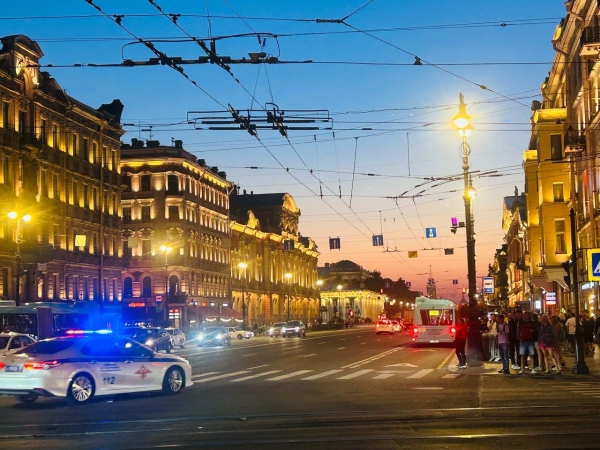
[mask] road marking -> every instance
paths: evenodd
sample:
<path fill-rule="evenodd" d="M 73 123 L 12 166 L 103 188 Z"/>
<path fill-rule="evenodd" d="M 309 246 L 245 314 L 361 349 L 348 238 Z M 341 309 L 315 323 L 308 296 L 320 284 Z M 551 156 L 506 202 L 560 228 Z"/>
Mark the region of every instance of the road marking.
<path fill-rule="evenodd" d="M 446 365 L 455 352 L 452 349 L 448 355 L 440 364 L 437 368 L 438 369 L 442 369 L 444 365 Z"/>
<path fill-rule="evenodd" d="M 220 372 L 205 372 L 207 373 L 203 373 L 195 375 L 192 376 L 192 379 L 199 378 L 206 376 L 216 374 Z"/>
<path fill-rule="evenodd" d="M 337 349 L 339 350 L 347 348 L 345 347 L 341 347 L 339 348 Z"/>
<path fill-rule="evenodd" d="M 314 356 L 317 354 L 309 354 L 307 355 L 303 355 L 302 357 L 304 358 Z"/>
<path fill-rule="evenodd" d="M 415 379 L 422 378 L 428 374 L 434 371 L 434 369 L 423 369 L 419 371 L 407 377 L 407 378 L 411 379 Z"/>
<path fill-rule="evenodd" d="M 374 361 L 380 358 L 384 357 L 402 349 L 404 347 L 397 347 L 392 349 L 378 354 L 360 361 L 340 367 L 343 369 L 346 368 L 356 368 L 360 366 L 361 365 L 369 363 Z"/>
<path fill-rule="evenodd" d="M 328 376 L 337 373 L 342 372 L 342 370 L 338 369 L 333 369 L 335 370 L 330 370 L 322 373 L 307 377 L 303 378 L 300 379 L 302 380 L 313 380 Z"/>
<path fill-rule="evenodd" d="M 453 379 L 457 378 L 461 376 L 461 374 L 447 374 L 441 377 L 442 378 L 449 379 Z"/>
<path fill-rule="evenodd" d="M 235 372 L 227 374 L 215 376 L 214 377 L 204 378 L 200 380 L 194 381 L 197 383 L 202 383 L 210 381 L 218 380 L 218 379 L 234 377 L 241 374 L 250 373 L 247 371 L 237 371 L 239 372 Z"/>
<path fill-rule="evenodd" d="M 400 364 L 387 365 L 383 367 L 411 367 L 416 368 L 419 366 L 409 363 L 398 363 Z"/>
<path fill-rule="evenodd" d="M 390 378 L 391 377 L 395 375 L 394 373 L 382 373 L 384 374 L 380 374 L 372 378 L 373 379 L 377 379 L 377 380 Z"/>
<path fill-rule="evenodd" d="M 234 380 L 230 380 L 230 382 L 239 382 L 248 380 L 261 377 L 270 375 L 276 373 L 281 372 L 281 370 L 274 370 L 266 372 L 265 372 L 244 377 L 235 379 Z"/>
<path fill-rule="evenodd" d="M 256 355 L 258 353 L 253 353 L 251 354 L 241 355 L 245 357 L 250 356 Z"/>
<path fill-rule="evenodd" d="M 327 343 L 325 342 L 322 342 L 318 343 L 318 345 L 321 345 Z"/>
<path fill-rule="evenodd" d="M 255 366 L 247 369 L 247 370 L 251 370 L 259 368 L 266 367 L 269 365 L 267 364 L 262 364 L 264 365 Z"/>
<path fill-rule="evenodd" d="M 365 374 L 373 371 L 373 369 L 363 369 L 348 375 L 343 376 L 336 379 L 343 380 L 344 380 L 356 378 Z"/>
<path fill-rule="evenodd" d="M 345 341 L 345 339 L 340 339 L 340 341 Z"/>
<path fill-rule="evenodd" d="M 366 342 L 362 342 L 364 343 L 360 343 L 360 345 L 363 345 L 368 343 Z"/>
<path fill-rule="evenodd" d="M 382 339 L 377 339 L 377 342 L 381 340 Z"/>
<path fill-rule="evenodd" d="M 419 349 L 415 350 L 412 351 L 416 352 L 436 352 L 436 350 L 432 349 Z"/>
<path fill-rule="evenodd" d="M 307 373 L 312 372 L 314 371 L 312 370 L 302 370 L 294 372 L 288 374 L 279 376 L 265 380 L 266 381 L 277 381 L 289 378 Z"/>

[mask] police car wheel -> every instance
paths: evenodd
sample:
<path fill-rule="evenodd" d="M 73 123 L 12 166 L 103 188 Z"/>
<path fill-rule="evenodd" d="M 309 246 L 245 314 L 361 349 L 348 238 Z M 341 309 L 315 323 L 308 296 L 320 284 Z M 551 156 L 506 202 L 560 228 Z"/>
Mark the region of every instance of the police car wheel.
<path fill-rule="evenodd" d="M 238 333 L 237 338 L 239 340 L 243 339 L 243 337 L 240 333 L 239 335 Z"/>
<path fill-rule="evenodd" d="M 95 389 L 93 378 L 89 374 L 85 373 L 79 373 L 74 377 L 69 386 L 68 393 L 68 398 L 72 401 L 78 404 L 82 404 L 87 402 L 92 399 Z"/>
<path fill-rule="evenodd" d="M 172 395 L 177 394 L 182 390 L 184 384 L 183 381 L 183 374 L 180 368 L 175 367 L 171 367 L 167 372 L 164 379 L 163 384 L 163 392 L 168 395 Z"/>
<path fill-rule="evenodd" d="M 38 397 L 37 395 L 20 395 L 22 396 L 17 396 L 16 398 L 19 403 L 26 404 L 30 404 L 36 401 Z"/>

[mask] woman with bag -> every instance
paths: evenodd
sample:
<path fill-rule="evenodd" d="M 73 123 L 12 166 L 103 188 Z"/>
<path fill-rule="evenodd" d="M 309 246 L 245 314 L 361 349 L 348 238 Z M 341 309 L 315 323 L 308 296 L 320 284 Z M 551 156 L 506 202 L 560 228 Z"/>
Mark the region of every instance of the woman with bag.
<path fill-rule="evenodd" d="M 555 350 L 554 350 L 557 344 L 557 336 L 555 327 L 550 322 L 548 317 L 545 313 L 541 318 L 541 324 L 539 328 L 539 339 L 538 337 L 540 351 L 543 352 L 546 368 L 544 373 L 551 373 L 551 359 L 554 360 L 557 374 L 561 374 L 561 366 L 560 361 L 556 359 Z"/>

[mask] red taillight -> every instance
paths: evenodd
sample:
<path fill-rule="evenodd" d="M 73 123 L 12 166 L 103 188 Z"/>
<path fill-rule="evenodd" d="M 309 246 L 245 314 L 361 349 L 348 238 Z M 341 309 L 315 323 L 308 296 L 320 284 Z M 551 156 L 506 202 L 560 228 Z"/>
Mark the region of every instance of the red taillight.
<path fill-rule="evenodd" d="M 64 333 L 67 335 L 79 335 L 84 334 L 84 330 L 68 330 Z"/>
<path fill-rule="evenodd" d="M 57 361 L 44 361 L 40 362 L 30 362 L 24 363 L 24 368 L 28 370 L 47 370 L 51 369 L 60 365 L 61 363 Z"/>
<path fill-rule="evenodd" d="M 456 330 L 453 326 L 451 329 L 451 333 L 456 333 Z"/>
<path fill-rule="evenodd" d="M 5 364 L 2 362 L 0 362 L 0 369 L 1 369 L 5 368 Z"/>
<path fill-rule="evenodd" d="M 414 327 L 416 328 L 413 328 L 413 332 L 416 333 L 418 333 L 418 328 Z"/>
<path fill-rule="evenodd" d="M 377 329 L 379 327 L 379 323 L 377 323 L 376 325 Z"/>

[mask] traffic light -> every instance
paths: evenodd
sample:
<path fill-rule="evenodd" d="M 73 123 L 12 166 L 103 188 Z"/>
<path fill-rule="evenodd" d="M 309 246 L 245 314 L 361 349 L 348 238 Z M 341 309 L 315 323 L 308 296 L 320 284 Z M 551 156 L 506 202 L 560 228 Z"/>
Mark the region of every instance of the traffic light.
<path fill-rule="evenodd" d="M 564 276 L 564 280 L 567 286 L 570 288 L 571 284 L 571 261 L 569 260 L 561 264 L 567 275 Z"/>
<path fill-rule="evenodd" d="M 451 232 L 454 234 L 456 234 L 457 229 L 458 225 L 458 221 L 456 217 L 452 217 L 451 220 Z"/>

